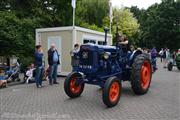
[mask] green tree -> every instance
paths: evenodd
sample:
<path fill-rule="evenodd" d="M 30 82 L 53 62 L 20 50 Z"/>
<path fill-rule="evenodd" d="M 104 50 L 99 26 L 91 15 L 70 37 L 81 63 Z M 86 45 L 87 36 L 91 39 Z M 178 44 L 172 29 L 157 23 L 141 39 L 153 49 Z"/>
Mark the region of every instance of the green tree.
<path fill-rule="evenodd" d="M 77 10 L 80 9 L 82 10 L 78 11 L 77 12 L 77 18 L 78 16 L 77 20 L 79 18 L 83 19 L 83 22 L 85 22 L 91 25 L 94 24 L 98 26 L 98 27 L 105 27 L 103 26 L 102 26 L 103 20 L 104 17 L 108 16 L 109 9 L 109 5 L 108 0 L 81 0 L 81 1 L 79 0 L 79 4 L 78 5 L 80 6 L 77 6 Z"/>
<path fill-rule="evenodd" d="M 102 31 L 105 26 L 104 21 L 104 19 L 106 19 L 109 13 L 109 4 L 108 2 L 110 1 L 106 0 L 77 0 L 76 15 L 76 25 L 79 26 L 84 27 L 95 30 Z"/>
<path fill-rule="evenodd" d="M 176 49 L 180 48 L 180 44 L 179 40 L 180 36 L 180 29 L 179 31 L 180 25 L 180 8 L 180 2 L 174 2 L 174 0 L 163 0 L 161 4 L 155 4 L 148 8 L 145 13 L 143 13 L 141 22 L 141 26 L 140 28 L 142 32 L 141 31 L 140 40 L 140 45 L 150 47 L 155 46 L 159 48 L 163 47 L 167 47 L 171 49 Z"/>
<path fill-rule="evenodd" d="M 137 20 L 130 11 L 129 9 L 117 9 L 117 8 L 113 10 L 113 24 L 112 31 L 115 36 L 116 28 L 118 25 L 119 31 L 122 35 L 127 36 L 130 40 L 131 43 L 134 44 L 138 41 L 134 41 L 136 40 L 132 38 L 137 34 L 137 33 L 139 30 L 139 25 Z"/>
<path fill-rule="evenodd" d="M 33 19 L 20 19 L 16 17 L 13 13 L 9 12 L 2 12 L 0 11 L 0 50 L 0 55 L 5 56 L 9 56 L 14 55 L 20 57 L 23 63 L 26 64 L 25 62 L 32 61 L 33 54 L 34 50 L 35 40 L 34 41 L 35 36 L 34 35 L 34 31 L 37 25 L 37 21 Z"/>
<path fill-rule="evenodd" d="M 137 43 L 142 47 L 149 47 L 155 46 L 158 48 L 167 47 L 171 49 L 176 49 L 180 48 L 180 44 L 179 40 L 180 36 L 180 29 L 179 31 L 180 25 L 179 26 L 180 20 L 180 1 L 178 0 L 174 1 L 176 0 L 162 0 L 162 3 L 158 4 L 155 4 L 151 6 L 146 10 L 137 8 L 138 7 L 132 7 L 130 8 L 131 12 L 133 12 L 135 17 L 137 18 L 139 23 L 140 23 L 140 31 L 138 32 L 138 36 L 137 38 L 139 42 Z"/>
<path fill-rule="evenodd" d="M 22 58 L 24 63 L 28 61 L 33 58 L 34 47 L 35 43 L 35 29 L 38 28 L 48 27 L 67 26 L 72 26 L 72 12 L 73 10 L 71 4 L 71 0 L 1 0 L 0 5 L 0 55 L 14 55 L 18 56 Z M 103 31 L 103 27 L 102 23 L 104 18 L 108 15 L 108 0 L 94 0 L 90 1 L 86 0 L 77 0 L 76 15 L 76 25 L 81 26 L 100 31 Z"/>

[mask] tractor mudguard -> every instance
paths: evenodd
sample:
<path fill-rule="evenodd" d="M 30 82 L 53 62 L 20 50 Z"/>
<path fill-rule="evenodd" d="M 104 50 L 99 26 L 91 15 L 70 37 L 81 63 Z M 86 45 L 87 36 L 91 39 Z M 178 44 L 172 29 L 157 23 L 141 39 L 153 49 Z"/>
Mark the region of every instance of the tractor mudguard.
<path fill-rule="evenodd" d="M 133 51 L 133 52 L 130 57 L 130 61 L 133 61 L 135 58 L 137 56 L 143 53 L 142 52 L 141 50 L 137 50 Z"/>

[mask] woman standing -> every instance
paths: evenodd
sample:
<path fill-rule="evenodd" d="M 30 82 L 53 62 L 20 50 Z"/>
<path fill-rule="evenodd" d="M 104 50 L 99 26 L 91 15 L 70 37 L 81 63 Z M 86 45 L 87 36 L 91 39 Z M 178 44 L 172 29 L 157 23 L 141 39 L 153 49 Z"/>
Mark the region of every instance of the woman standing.
<path fill-rule="evenodd" d="M 36 48 L 36 50 L 34 54 L 35 59 L 36 73 L 35 80 L 37 88 L 41 88 L 42 86 L 42 77 L 43 65 L 43 61 L 42 63 L 43 59 L 43 52 L 41 46 L 42 45 L 37 45 Z"/>
<path fill-rule="evenodd" d="M 163 52 L 163 57 L 162 55 L 163 61 L 163 67 L 166 68 L 167 61 L 166 60 L 166 49 L 164 49 Z"/>

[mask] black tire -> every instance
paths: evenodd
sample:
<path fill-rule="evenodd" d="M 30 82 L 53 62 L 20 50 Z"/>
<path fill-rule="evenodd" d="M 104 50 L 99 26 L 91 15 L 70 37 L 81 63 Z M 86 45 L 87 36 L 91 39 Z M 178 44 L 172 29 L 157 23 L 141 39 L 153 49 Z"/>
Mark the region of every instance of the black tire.
<path fill-rule="evenodd" d="M 79 78 L 83 76 L 81 74 L 76 72 L 73 72 L 69 74 L 66 78 L 64 82 L 64 90 L 67 95 L 71 98 L 74 98 L 79 97 L 82 93 L 84 89 L 84 82 L 83 82 L 77 86 L 75 85 L 74 83 L 75 87 L 77 87 L 78 89 L 78 91 L 74 92 L 73 91 L 71 88 L 70 83 L 71 83 L 73 78 L 75 79 L 74 82 L 77 78 L 78 77 Z M 81 88 L 79 90 L 78 86 L 79 87 Z"/>
<path fill-rule="evenodd" d="M 17 78 L 17 82 L 20 82 L 22 80 L 19 78 Z"/>
<path fill-rule="evenodd" d="M 142 54 L 145 58 L 150 59 L 150 57 L 149 53 L 144 53 Z"/>
<path fill-rule="evenodd" d="M 140 55 L 138 55 L 135 59 L 132 65 L 131 81 L 131 85 L 133 90 L 135 94 L 139 95 L 143 95 L 143 94 L 147 93 L 148 90 L 150 86 L 152 74 L 152 66 L 150 61 L 147 57 L 142 54 Z M 147 68 L 144 69 L 144 65 L 147 65 Z M 146 82 L 144 82 L 145 80 L 143 79 L 146 79 Z M 146 74 L 145 75 L 145 76 L 142 75 Z"/>
<path fill-rule="evenodd" d="M 118 104 L 121 94 L 122 88 L 121 81 L 116 77 L 112 77 L 108 79 L 107 79 L 104 86 L 103 90 L 102 97 L 104 104 L 108 107 L 112 107 Z M 110 90 L 112 86 L 112 84 L 115 84 L 119 86 L 119 91 L 117 88 L 117 94 L 115 95 L 115 99 L 112 101 L 110 97 L 109 98 L 110 94 Z"/>
<path fill-rule="evenodd" d="M 177 66 L 177 69 L 180 70 L 180 66 Z"/>
<path fill-rule="evenodd" d="M 172 71 L 173 66 L 172 62 L 169 62 L 167 66 L 169 71 Z"/>

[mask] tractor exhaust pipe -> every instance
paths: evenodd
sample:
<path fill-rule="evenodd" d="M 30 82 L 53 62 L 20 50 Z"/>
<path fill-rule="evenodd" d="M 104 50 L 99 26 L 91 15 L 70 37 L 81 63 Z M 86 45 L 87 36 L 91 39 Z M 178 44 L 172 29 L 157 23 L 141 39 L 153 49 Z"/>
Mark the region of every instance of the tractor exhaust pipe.
<path fill-rule="evenodd" d="M 107 34 L 109 30 L 110 29 L 106 27 L 104 28 L 105 34 L 105 45 L 107 45 Z"/>
<path fill-rule="evenodd" d="M 118 39 L 119 35 L 118 30 L 118 26 L 116 26 L 116 47 L 118 44 Z"/>

